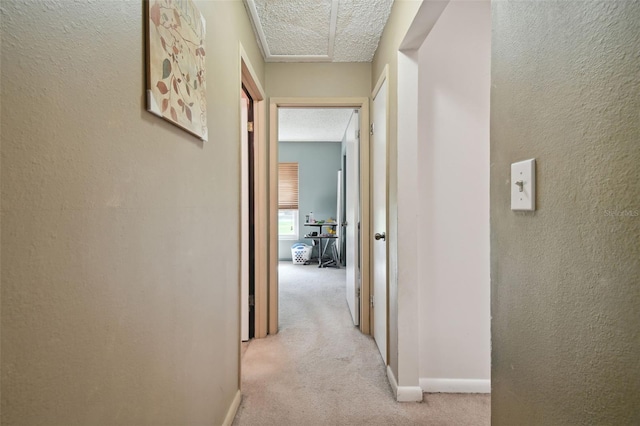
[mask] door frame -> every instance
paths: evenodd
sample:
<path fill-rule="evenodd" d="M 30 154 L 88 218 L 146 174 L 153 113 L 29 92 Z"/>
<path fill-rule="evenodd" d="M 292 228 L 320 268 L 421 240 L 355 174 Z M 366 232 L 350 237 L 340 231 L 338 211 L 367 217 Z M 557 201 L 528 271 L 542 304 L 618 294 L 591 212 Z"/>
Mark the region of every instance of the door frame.
<path fill-rule="evenodd" d="M 369 165 L 370 157 L 369 134 L 365 129 L 369 129 L 369 97 L 334 97 L 330 98 L 312 97 L 284 97 L 270 99 L 269 116 L 270 129 L 268 146 L 269 154 L 268 162 L 269 176 L 269 224 L 268 247 L 269 254 L 268 283 L 268 304 L 262 307 L 268 309 L 268 334 L 277 334 L 278 327 L 278 211 L 278 108 L 282 107 L 309 108 L 352 108 L 360 110 L 360 175 L 361 187 L 360 198 L 361 220 L 361 235 L 371 235 L 370 212 L 370 192 Z M 370 334 L 370 312 L 369 308 L 371 277 L 370 264 L 371 245 L 369 238 L 361 238 L 362 248 L 360 254 L 361 260 L 360 329 L 363 334 Z"/>
<path fill-rule="evenodd" d="M 255 269 L 255 338 L 267 337 L 268 318 L 266 306 L 267 300 L 268 250 L 266 249 L 268 238 L 268 169 L 268 150 L 266 134 L 266 96 L 261 84 L 245 50 L 240 42 L 239 51 L 239 69 L 240 83 L 238 87 L 238 96 L 240 100 L 243 84 L 253 100 L 254 136 L 254 203 L 255 225 L 254 231 L 255 243 L 255 255 L 254 259 Z M 240 251 L 244 244 L 249 244 L 240 236 Z M 239 265 L 239 287 L 241 284 L 241 265 Z M 239 209 L 244 208 L 240 199 Z M 240 299 L 238 303 L 249 303 Z M 241 342 L 240 329 L 238 338 Z M 238 313 L 241 315 L 241 305 Z M 240 132 L 242 126 L 238 126 Z"/>
<path fill-rule="evenodd" d="M 241 207 L 240 215 L 241 231 L 241 237 L 240 244 L 241 248 L 240 271 L 240 277 L 241 291 L 240 295 L 241 323 L 241 341 L 248 341 L 251 337 L 251 319 L 249 303 L 244 304 L 244 300 L 248 300 L 251 293 L 251 241 L 252 237 L 251 232 L 251 190 L 250 186 L 252 172 L 250 172 L 251 168 L 251 160 L 253 136 L 249 131 L 248 127 L 249 117 L 249 112 L 254 110 L 252 99 L 245 89 L 243 84 L 241 94 L 241 110 L 240 119 L 241 137 L 240 141 L 241 147 L 241 199 L 240 203 Z M 254 320 L 253 328 L 255 328 L 255 319 Z M 255 317 L 255 309 L 252 315 Z"/>

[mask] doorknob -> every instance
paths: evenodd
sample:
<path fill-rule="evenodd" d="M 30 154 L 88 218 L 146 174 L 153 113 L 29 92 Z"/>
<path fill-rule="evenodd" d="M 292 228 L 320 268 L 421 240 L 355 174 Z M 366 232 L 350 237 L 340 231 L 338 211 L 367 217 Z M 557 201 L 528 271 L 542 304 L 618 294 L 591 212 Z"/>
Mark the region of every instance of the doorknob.
<path fill-rule="evenodd" d="M 386 241 L 386 233 L 384 232 L 380 233 L 376 233 L 374 237 L 376 241 L 377 240 L 381 240 L 381 239 Z"/>

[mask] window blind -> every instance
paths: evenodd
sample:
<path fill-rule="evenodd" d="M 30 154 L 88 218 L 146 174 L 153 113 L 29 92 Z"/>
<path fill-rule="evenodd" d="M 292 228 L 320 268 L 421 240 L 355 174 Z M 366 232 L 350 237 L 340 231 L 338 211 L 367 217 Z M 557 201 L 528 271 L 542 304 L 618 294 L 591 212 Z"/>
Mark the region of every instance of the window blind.
<path fill-rule="evenodd" d="M 294 210 L 298 210 L 298 163 L 290 162 L 285 163 L 279 163 L 278 172 L 279 172 L 278 183 L 278 209 Z"/>

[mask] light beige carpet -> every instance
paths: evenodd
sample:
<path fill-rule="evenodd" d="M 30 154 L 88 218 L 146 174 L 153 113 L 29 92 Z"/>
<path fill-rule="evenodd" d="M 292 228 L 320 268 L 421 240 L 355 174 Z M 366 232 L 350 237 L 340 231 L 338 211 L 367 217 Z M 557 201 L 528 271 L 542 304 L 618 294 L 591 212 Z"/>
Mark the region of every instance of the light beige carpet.
<path fill-rule="evenodd" d="M 345 270 L 332 268 L 320 269 L 312 265 L 305 266 L 282 262 L 279 267 L 280 285 L 280 331 L 277 335 L 251 341 L 245 348 L 242 363 L 242 386 L 243 400 L 233 424 L 237 426 L 354 425 L 490 425 L 490 395 L 425 394 L 424 403 L 396 403 L 386 377 L 386 369 L 373 339 L 360 333 L 351 320 L 345 298 Z"/>

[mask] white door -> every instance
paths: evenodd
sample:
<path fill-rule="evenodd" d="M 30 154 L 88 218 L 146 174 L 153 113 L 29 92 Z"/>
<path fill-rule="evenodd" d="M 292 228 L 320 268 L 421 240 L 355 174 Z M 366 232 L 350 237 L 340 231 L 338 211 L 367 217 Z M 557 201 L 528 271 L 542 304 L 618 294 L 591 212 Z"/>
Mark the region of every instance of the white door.
<path fill-rule="evenodd" d="M 345 222 L 346 247 L 345 251 L 346 271 L 346 299 L 355 325 L 359 325 L 360 315 L 360 303 L 359 299 L 360 287 L 360 249 L 358 226 L 360 220 L 359 213 L 360 190 L 359 171 L 359 113 L 355 111 L 346 131 L 346 169 L 344 174 L 346 179 L 346 213 Z"/>
<path fill-rule="evenodd" d="M 386 78 L 380 86 L 378 92 L 374 93 L 373 108 L 372 159 L 372 214 L 373 234 L 367 237 L 372 239 L 373 289 L 373 335 L 385 364 L 387 363 L 387 260 L 386 227 L 387 183 L 387 101 L 387 83 Z"/>

